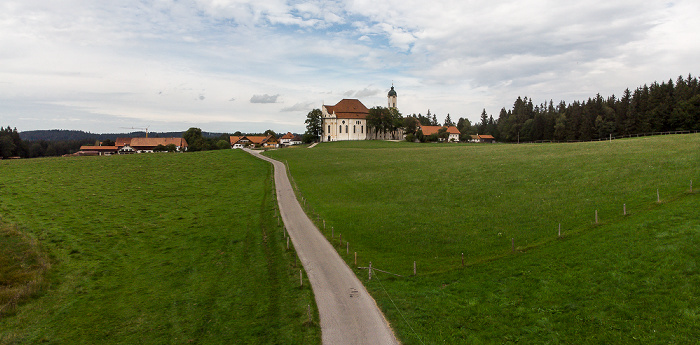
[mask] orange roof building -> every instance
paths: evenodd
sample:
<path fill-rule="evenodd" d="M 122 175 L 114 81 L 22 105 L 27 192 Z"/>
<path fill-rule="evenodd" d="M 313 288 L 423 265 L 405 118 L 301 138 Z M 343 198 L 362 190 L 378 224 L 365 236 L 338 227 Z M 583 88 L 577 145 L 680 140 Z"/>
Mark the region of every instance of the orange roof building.
<path fill-rule="evenodd" d="M 460 133 L 459 129 L 454 126 L 447 126 L 449 127 L 441 126 L 425 126 L 421 125 L 419 127 L 423 134 L 423 135 L 428 136 L 433 134 L 437 134 L 441 129 L 445 128 L 448 135 L 447 142 L 459 142 L 460 138 L 461 133 Z"/>

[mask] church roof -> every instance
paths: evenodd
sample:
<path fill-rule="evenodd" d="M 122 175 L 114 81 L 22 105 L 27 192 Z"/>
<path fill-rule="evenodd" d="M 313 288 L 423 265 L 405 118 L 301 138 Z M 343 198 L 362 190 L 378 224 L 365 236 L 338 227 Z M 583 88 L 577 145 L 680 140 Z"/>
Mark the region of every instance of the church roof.
<path fill-rule="evenodd" d="M 330 114 L 335 113 L 337 118 L 354 119 L 365 119 L 369 113 L 369 111 L 359 100 L 355 99 L 343 99 L 334 106 L 325 105 L 326 110 Z"/>
<path fill-rule="evenodd" d="M 397 94 L 395 90 L 394 91 L 394 87 L 392 84 L 391 89 L 388 93 L 389 98 L 390 97 L 393 96 L 397 96 Z"/>

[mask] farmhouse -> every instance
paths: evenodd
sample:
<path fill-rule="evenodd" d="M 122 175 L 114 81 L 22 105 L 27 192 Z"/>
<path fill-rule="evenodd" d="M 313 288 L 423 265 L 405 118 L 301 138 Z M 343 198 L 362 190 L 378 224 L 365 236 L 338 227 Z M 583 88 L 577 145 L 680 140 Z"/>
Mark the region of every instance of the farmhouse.
<path fill-rule="evenodd" d="M 476 134 L 478 135 L 471 135 L 471 137 L 470 142 L 479 143 L 495 143 L 495 138 L 491 135 L 480 135 Z"/>
<path fill-rule="evenodd" d="M 117 147 L 120 154 L 125 153 L 143 153 L 154 152 L 154 150 L 158 145 L 166 146 L 171 144 L 175 146 L 177 151 L 186 151 L 188 146 L 187 141 L 183 138 L 171 137 L 169 138 L 117 138 L 115 141 L 115 146 Z"/>
<path fill-rule="evenodd" d="M 283 136 L 279 139 L 279 144 L 282 146 L 286 146 L 297 145 L 301 143 L 301 138 L 295 135 L 290 132 L 289 132 Z"/>
<path fill-rule="evenodd" d="M 257 147 L 279 147 L 279 143 L 271 134 L 266 136 L 230 136 L 230 140 L 231 148 L 241 148 L 250 145 Z"/>
<path fill-rule="evenodd" d="M 403 131 L 401 130 L 394 132 L 385 133 L 377 131 L 372 132 L 367 126 L 367 118 L 369 114 L 369 109 L 362 102 L 357 99 L 344 99 L 334 105 L 322 105 L 322 127 L 321 142 L 356 140 L 383 139 L 395 139 L 403 137 Z M 391 89 L 388 94 L 388 108 L 397 108 L 397 94 L 392 84 Z"/>
<path fill-rule="evenodd" d="M 446 128 L 446 132 L 448 133 L 447 142 L 459 142 L 460 138 L 460 131 L 454 126 L 426 126 L 420 125 L 419 128 L 426 137 L 433 134 L 437 134 L 441 129 Z M 446 139 L 440 139 L 440 141 L 444 141 Z"/>
<path fill-rule="evenodd" d="M 80 149 L 81 155 L 87 155 L 85 156 L 92 155 L 110 155 L 118 153 L 119 148 L 116 146 L 81 146 Z"/>

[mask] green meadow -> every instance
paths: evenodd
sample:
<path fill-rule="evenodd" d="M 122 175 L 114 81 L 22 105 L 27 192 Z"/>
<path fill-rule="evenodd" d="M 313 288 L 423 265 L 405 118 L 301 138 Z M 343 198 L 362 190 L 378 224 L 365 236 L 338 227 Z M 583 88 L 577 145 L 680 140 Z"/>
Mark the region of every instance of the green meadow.
<path fill-rule="evenodd" d="M 321 144 L 312 149 L 298 148 L 268 152 L 270 157 L 285 161 L 310 214 L 352 268 L 356 251 L 360 268 L 368 265 L 400 276 L 375 271 L 371 282 L 364 269 L 355 269 L 383 310 L 404 344 L 466 343 L 470 344 L 513 343 L 695 343 L 700 337 L 700 199 L 697 188 L 690 194 L 691 181 L 700 186 L 700 135 L 676 135 L 592 143 L 524 145 L 428 144 L 381 142 L 342 142 Z M 415 262 L 418 275 L 412 275 Z"/>
<path fill-rule="evenodd" d="M 151 154 L 103 157 L 52 158 L 10 161 L 0 161 L 0 275 L 0 344 L 235 344 L 304 344 L 321 342 L 318 318 L 308 280 L 299 288 L 299 271 L 292 252 L 287 252 L 277 217 L 277 210 L 270 165 L 238 150 L 228 150 L 185 154 Z"/>

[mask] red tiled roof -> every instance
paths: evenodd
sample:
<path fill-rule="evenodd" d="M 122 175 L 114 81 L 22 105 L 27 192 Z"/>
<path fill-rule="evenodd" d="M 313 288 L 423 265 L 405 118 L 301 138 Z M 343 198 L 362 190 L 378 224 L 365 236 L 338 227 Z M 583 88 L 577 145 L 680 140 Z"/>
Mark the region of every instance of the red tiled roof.
<path fill-rule="evenodd" d="M 478 136 L 482 139 L 496 139 L 491 135 L 480 135 Z"/>
<path fill-rule="evenodd" d="M 461 134 L 461 132 L 454 126 L 450 126 L 447 128 L 447 132 L 451 134 Z"/>
<path fill-rule="evenodd" d="M 290 132 L 288 132 L 288 133 L 281 137 L 280 139 L 294 139 L 294 135 Z"/>
<path fill-rule="evenodd" d="M 230 136 L 230 144 L 233 145 L 237 143 L 242 139 L 246 137 L 244 136 Z"/>
<path fill-rule="evenodd" d="M 184 138 L 170 137 L 172 138 L 131 138 L 130 146 L 135 147 L 155 147 L 159 145 L 165 146 L 170 144 L 174 144 L 175 146 L 182 147 L 187 147 L 188 145 Z"/>
<path fill-rule="evenodd" d="M 131 145 L 131 142 L 132 138 L 128 137 L 130 138 L 117 138 L 115 141 L 115 145 L 119 147 L 122 147 L 126 145 Z"/>
<path fill-rule="evenodd" d="M 440 129 L 444 127 L 442 126 L 420 126 L 420 128 L 424 135 L 428 136 L 433 134 L 437 134 Z"/>
<path fill-rule="evenodd" d="M 245 137 L 251 141 L 249 142 L 255 143 L 253 144 L 259 145 L 264 143 L 268 141 L 271 137 L 270 135 L 266 136 L 247 136 Z"/>
<path fill-rule="evenodd" d="M 329 114 L 335 113 L 337 118 L 352 119 L 365 119 L 369 113 L 369 111 L 359 100 L 355 99 L 343 99 L 334 106 L 330 106 L 324 105 L 324 106 Z"/>

